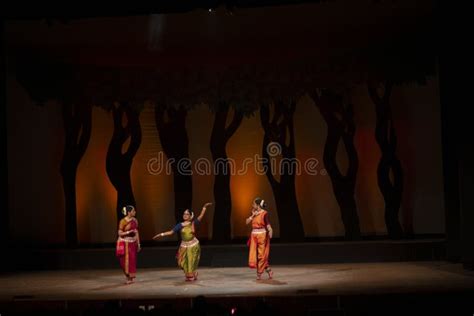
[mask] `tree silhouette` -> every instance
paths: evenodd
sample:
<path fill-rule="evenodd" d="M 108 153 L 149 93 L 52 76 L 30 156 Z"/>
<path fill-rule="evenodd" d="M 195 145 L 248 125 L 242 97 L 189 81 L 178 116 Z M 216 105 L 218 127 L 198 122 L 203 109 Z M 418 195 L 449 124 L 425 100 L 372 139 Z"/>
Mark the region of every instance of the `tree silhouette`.
<path fill-rule="evenodd" d="M 375 137 L 381 151 L 381 156 L 377 170 L 377 175 L 378 185 L 385 201 L 385 221 L 389 237 L 394 239 L 398 239 L 402 237 L 403 231 L 398 218 L 402 195 L 403 187 L 403 171 L 399 160 L 396 153 L 397 138 L 393 122 L 389 100 L 393 85 L 390 81 L 380 82 L 369 81 L 368 86 L 368 91 L 371 98 L 375 105 L 376 115 L 376 120 Z M 383 88 L 382 95 L 377 91 L 379 87 Z"/>
<path fill-rule="evenodd" d="M 210 148 L 215 168 L 214 179 L 214 195 L 215 207 L 213 223 L 213 240 L 221 242 L 228 242 L 231 238 L 231 211 L 232 207 L 230 185 L 231 169 L 228 160 L 226 149 L 227 142 L 234 134 L 240 125 L 244 116 L 241 111 L 235 110 L 233 114 L 231 123 L 226 126 L 230 110 L 229 102 L 223 101 L 218 103 L 215 113 L 214 122 L 210 142 Z"/>
<path fill-rule="evenodd" d="M 73 67 L 60 64 L 53 64 L 39 60 L 32 61 L 18 64 L 16 70 L 17 79 L 36 103 L 41 106 L 50 101 L 61 108 L 64 133 L 64 146 L 63 155 L 59 169 L 62 179 L 65 201 L 65 240 L 67 245 L 74 246 L 78 245 L 77 226 L 76 183 L 77 168 L 88 146 L 91 134 L 92 116 L 92 103 L 86 100 L 81 94 L 81 86 L 75 75 Z"/>
<path fill-rule="evenodd" d="M 292 100 L 288 101 L 279 100 L 274 102 L 272 106 L 266 105 L 261 105 L 260 112 L 261 124 L 264 130 L 264 138 L 262 146 L 262 152 L 266 169 L 266 174 L 272 188 L 276 204 L 277 211 L 280 224 L 280 239 L 283 241 L 300 241 L 304 239 L 304 231 L 300 215 L 296 197 L 295 182 L 295 173 L 290 170 L 286 172 L 281 172 L 279 182 L 272 173 L 271 162 L 276 157 L 270 158 L 269 147 L 270 143 L 277 143 L 281 149 L 281 158 L 293 163 L 296 157 L 295 152 L 295 141 L 294 134 L 293 117 L 296 107 L 296 101 Z M 273 117 L 271 117 L 271 108 L 273 108 Z"/>
<path fill-rule="evenodd" d="M 62 177 L 64 194 L 65 198 L 66 241 L 68 245 L 73 246 L 78 244 L 77 227 L 76 190 L 76 184 L 77 168 L 88 146 L 91 134 L 92 114 L 92 108 L 91 104 L 75 105 L 64 103 L 62 105 L 62 114 L 65 137 L 65 142 L 62 161 L 61 160 L 60 172 Z"/>
<path fill-rule="evenodd" d="M 355 128 L 353 106 L 351 103 L 344 103 L 343 95 L 328 89 L 325 89 L 310 93 L 327 125 L 327 135 L 325 144 L 323 157 L 324 165 L 331 180 L 334 194 L 339 205 L 341 216 L 345 230 L 345 238 L 351 240 L 355 240 L 360 238 L 360 230 L 358 214 L 354 196 L 356 179 L 358 167 L 358 157 L 354 142 Z M 348 159 L 348 169 L 346 174 L 343 174 L 337 164 L 337 153 L 339 142 L 342 140 Z"/>
<path fill-rule="evenodd" d="M 186 118 L 189 110 L 184 106 L 169 106 L 157 103 L 155 106 L 155 120 L 161 144 L 164 152 L 169 160 L 173 172 L 174 188 L 175 216 L 176 221 L 180 221 L 182 211 L 192 206 L 192 174 L 191 165 L 189 159 L 189 141 L 186 128 Z"/>
<path fill-rule="evenodd" d="M 133 160 L 140 146 L 142 138 L 141 125 L 140 127 L 139 115 L 141 108 L 140 106 L 126 102 L 116 102 L 108 109 L 112 114 L 114 125 L 114 131 L 108 149 L 106 159 L 106 168 L 107 174 L 112 184 L 117 192 L 117 198 L 116 209 L 118 222 L 123 217 L 122 210 L 123 206 L 128 205 L 136 206 L 136 203 L 132 187 L 130 173 Z M 128 147 L 125 146 L 128 140 L 129 142 Z M 126 120 L 125 126 L 122 122 Z"/>

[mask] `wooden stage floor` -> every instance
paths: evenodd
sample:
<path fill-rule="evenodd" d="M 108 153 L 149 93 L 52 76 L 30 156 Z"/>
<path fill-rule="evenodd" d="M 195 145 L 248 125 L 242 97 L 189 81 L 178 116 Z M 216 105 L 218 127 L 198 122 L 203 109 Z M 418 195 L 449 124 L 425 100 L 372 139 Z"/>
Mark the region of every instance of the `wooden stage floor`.
<path fill-rule="evenodd" d="M 238 300 L 245 297 L 278 297 L 282 298 L 295 297 L 339 297 L 387 294 L 458 293 L 474 293 L 474 272 L 465 270 L 460 265 L 441 261 L 429 262 L 414 262 L 362 263 L 273 266 L 275 277 L 271 280 L 264 279 L 260 281 L 255 280 L 255 271 L 245 267 L 213 268 L 205 267 L 199 269 L 199 281 L 185 283 L 181 269 L 171 268 L 139 269 L 135 284 L 125 285 L 123 276 L 120 269 L 20 272 L 0 275 L 0 306 L 6 308 L 15 304 L 24 306 L 41 302 L 55 302 L 60 305 L 71 306 L 80 302 L 115 300 L 126 302 L 135 301 L 137 306 L 142 302 L 160 299 L 186 302 L 197 296 L 203 296 L 212 299 Z M 337 305 L 341 304 L 337 298 Z"/>

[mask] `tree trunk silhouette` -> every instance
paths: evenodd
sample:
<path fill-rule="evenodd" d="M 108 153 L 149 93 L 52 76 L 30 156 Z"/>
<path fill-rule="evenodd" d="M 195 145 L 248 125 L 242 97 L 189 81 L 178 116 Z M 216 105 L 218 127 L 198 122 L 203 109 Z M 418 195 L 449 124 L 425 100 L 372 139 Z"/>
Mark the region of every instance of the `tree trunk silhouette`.
<path fill-rule="evenodd" d="M 92 105 L 81 105 L 64 103 L 61 105 L 62 109 L 63 124 L 65 135 L 65 142 L 62 160 L 60 167 L 60 173 L 62 177 L 63 186 L 65 201 L 65 222 L 66 244 L 70 246 L 75 246 L 78 244 L 77 227 L 76 192 L 76 178 L 78 166 L 88 146 L 91 134 L 92 109 Z"/>
<path fill-rule="evenodd" d="M 355 125 L 353 115 L 353 107 L 351 103 L 345 104 L 342 96 L 328 90 L 322 90 L 320 95 L 316 92 L 312 93 L 312 97 L 322 116 L 327 124 L 327 136 L 325 144 L 323 157 L 324 165 L 331 180 L 334 194 L 339 205 L 342 220 L 345 230 L 345 238 L 349 240 L 359 240 L 361 235 L 358 214 L 354 196 L 357 172 L 358 170 L 358 157 L 356 149 L 354 145 Z M 347 155 L 348 161 L 348 169 L 345 175 L 342 173 L 337 164 L 337 152 L 339 143 L 342 139 Z"/>
<path fill-rule="evenodd" d="M 393 84 L 390 82 L 385 82 L 382 97 L 377 92 L 378 83 L 372 82 L 368 82 L 368 91 L 371 98 L 375 105 L 376 115 L 376 120 L 375 137 L 381 151 L 381 156 L 377 170 L 378 185 L 385 201 L 385 221 L 389 237 L 393 239 L 402 239 L 403 231 L 398 218 L 402 195 L 403 187 L 403 171 L 399 160 L 396 154 L 396 148 L 397 140 L 391 112 L 389 100 Z"/>
<path fill-rule="evenodd" d="M 215 114 L 214 123 L 211 136 L 210 147 L 215 168 L 214 179 L 214 193 L 215 209 L 213 223 L 213 240 L 220 242 L 229 242 L 231 239 L 231 211 L 232 207 L 230 187 L 230 174 L 231 170 L 226 151 L 226 146 L 228 141 L 236 131 L 240 125 L 243 119 L 243 114 L 237 111 L 234 112 L 232 121 L 228 127 L 226 127 L 227 118 L 229 114 L 229 104 L 221 101 Z"/>
<path fill-rule="evenodd" d="M 271 162 L 277 152 L 273 152 L 274 148 L 281 152 L 282 159 L 286 159 L 291 163 L 296 162 L 293 118 L 296 105 L 294 101 L 289 104 L 279 101 L 274 104 L 275 112 L 272 119 L 270 119 L 270 107 L 265 105 L 261 106 L 260 112 L 261 122 L 264 132 L 264 138 L 262 152 L 266 169 L 266 174 L 272 188 L 275 199 L 280 226 L 280 241 L 301 241 L 305 239 L 304 230 L 300 215 L 296 197 L 295 184 L 295 173 L 290 170 L 287 172 L 280 172 L 280 181 L 277 181 L 272 173 Z M 287 133 L 289 139 L 287 144 Z"/>
<path fill-rule="evenodd" d="M 109 145 L 106 160 L 106 168 L 107 174 L 112 184 L 117 192 L 117 202 L 116 207 L 117 217 L 117 221 L 123 218 L 122 209 L 125 205 L 129 205 L 136 206 L 136 202 L 133 193 L 130 174 L 134 156 L 135 156 L 141 143 L 142 135 L 139 117 L 139 112 L 131 107 L 129 103 L 120 103 L 113 106 L 112 111 L 114 126 L 113 136 Z M 122 148 L 130 137 L 130 142 L 127 149 Z M 125 127 L 122 122 L 124 117 L 127 119 Z"/>
<path fill-rule="evenodd" d="M 183 107 L 178 108 L 161 106 L 163 105 L 155 105 L 155 120 L 160 140 L 163 150 L 167 157 L 171 166 L 173 172 L 174 186 L 175 214 L 175 218 L 177 222 L 182 220 L 182 212 L 186 209 L 191 208 L 192 204 L 192 173 L 191 164 L 189 158 L 189 142 L 186 129 L 186 124 L 187 110 Z"/>

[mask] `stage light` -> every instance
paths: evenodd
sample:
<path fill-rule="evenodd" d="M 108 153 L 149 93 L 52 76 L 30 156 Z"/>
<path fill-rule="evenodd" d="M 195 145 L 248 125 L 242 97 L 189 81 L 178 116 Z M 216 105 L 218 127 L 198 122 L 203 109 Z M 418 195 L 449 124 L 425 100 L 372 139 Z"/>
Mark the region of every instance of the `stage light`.
<path fill-rule="evenodd" d="M 237 310 L 237 309 L 238 308 L 235 307 L 231 308 L 231 315 L 235 315 L 235 314 Z"/>

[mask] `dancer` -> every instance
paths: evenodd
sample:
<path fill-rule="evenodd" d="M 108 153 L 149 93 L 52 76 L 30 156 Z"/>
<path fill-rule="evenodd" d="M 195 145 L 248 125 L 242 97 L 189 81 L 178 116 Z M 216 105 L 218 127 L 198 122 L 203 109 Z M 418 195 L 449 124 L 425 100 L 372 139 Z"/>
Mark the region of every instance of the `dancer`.
<path fill-rule="evenodd" d="M 261 280 L 261 277 L 264 271 L 268 272 L 269 279 L 272 279 L 273 273 L 269 266 L 270 239 L 272 238 L 273 232 L 271 225 L 270 225 L 268 212 L 265 210 L 266 204 L 264 200 L 260 198 L 256 198 L 253 202 L 252 207 L 252 215 L 246 219 L 246 224 L 252 223 L 252 230 L 247 244 L 249 247 L 249 268 L 257 268 L 257 280 Z"/>
<path fill-rule="evenodd" d="M 177 224 L 172 230 L 160 233 L 154 236 L 154 241 L 160 237 L 167 236 L 180 232 L 182 239 L 177 255 L 178 266 L 185 272 L 185 281 L 193 281 L 197 280 L 198 274 L 197 269 L 200 258 L 200 248 L 199 241 L 195 236 L 196 227 L 201 221 L 206 212 L 208 206 L 212 205 L 212 203 L 206 203 L 202 208 L 201 212 L 197 218 L 194 218 L 194 214 L 190 209 L 186 209 L 183 214 L 183 222 Z"/>
<path fill-rule="evenodd" d="M 119 222 L 118 233 L 118 237 L 116 247 L 116 256 L 119 258 L 120 264 L 126 277 L 126 284 L 134 283 L 133 282 L 136 276 L 136 264 L 137 254 L 141 249 L 138 228 L 138 222 L 136 218 L 136 211 L 134 207 L 130 205 L 123 207 L 122 212 L 125 217 Z"/>

